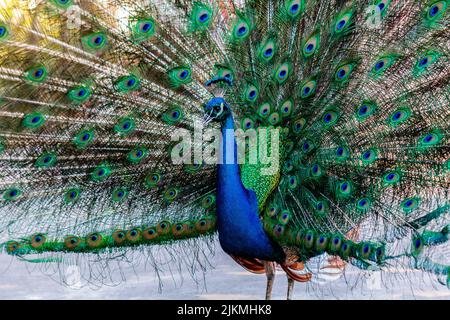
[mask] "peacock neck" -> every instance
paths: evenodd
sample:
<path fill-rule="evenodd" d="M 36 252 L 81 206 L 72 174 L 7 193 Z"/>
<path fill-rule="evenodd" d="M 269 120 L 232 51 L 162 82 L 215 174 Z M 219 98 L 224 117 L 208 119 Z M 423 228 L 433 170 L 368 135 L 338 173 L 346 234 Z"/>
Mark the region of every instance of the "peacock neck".
<path fill-rule="evenodd" d="M 237 147 L 234 132 L 234 124 L 233 117 L 230 113 L 222 123 L 222 138 L 220 142 L 220 157 L 223 161 L 217 166 L 217 219 L 220 244 L 226 253 L 240 257 L 255 258 L 271 261 L 282 261 L 285 257 L 280 247 L 271 240 L 264 231 L 259 215 L 258 208 L 258 201 L 255 193 L 251 190 L 247 190 L 242 183 L 240 175 L 240 170 L 237 158 Z"/>

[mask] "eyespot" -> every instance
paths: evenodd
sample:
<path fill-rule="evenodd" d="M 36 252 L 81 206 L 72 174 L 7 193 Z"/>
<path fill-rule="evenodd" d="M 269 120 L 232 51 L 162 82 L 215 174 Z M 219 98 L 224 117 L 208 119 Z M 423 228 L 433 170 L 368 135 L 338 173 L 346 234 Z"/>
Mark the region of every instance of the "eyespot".
<path fill-rule="evenodd" d="M 352 20 L 353 15 L 353 11 L 349 11 L 342 13 L 335 19 L 334 32 L 336 34 L 341 34 L 348 30 Z"/>
<path fill-rule="evenodd" d="M 277 215 L 279 211 L 279 206 L 276 204 L 270 204 L 266 209 L 266 216 L 271 217 L 273 217 Z"/>
<path fill-rule="evenodd" d="M 47 70 L 44 66 L 40 65 L 37 66 L 33 67 L 32 67 L 26 70 L 25 73 L 25 78 L 29 81 L 37 84 L 42 83 L 46 80 L 48 75 Z"/>
<path fill-rule="evenodd" d="M 306 124 L 306 120 L 303 118 L 301 118 L 297 120 L 292 124 L 292 128 L 295 134 L 298 134 L 305 128 Z"/>
<path fill-rule="evenodd" d="M 44 153 L 36 159 L 35 166 L 39 168 L 48 168 L 54 166 L 57 160 L 56 154 L 51 152 L 48 152 Z"/>
<path fill-rule="evenodd" d="M 345 259 L 346 259 L 352 254 L 353 244 L 349 241 L 343 241 L 342 245 L 341 246 L 340 252 L 340 256 Z"/>
<path fill-rule="evenodd" d="M 289 222 L 291 215 L 291 213 L 287 210 L 283 210 L 282 212 L 281 210 L 278 221 L 281 225 L 285 225 Z"/>
<path fill-rule="evenodd" d="M 342 83 L 347 81 L 352 73 L 355 67 L 355 63 L 349 63 L 340 66 L 336 69 L 335 76 L 335 80 Z"/>
<path fill-rule="evenodd" d="M 443 135 L 438 132 L 429 132 L 429 133 L 422 135 L 418 140 L 418 146 L 419 148 L 426 149 L 437 145 L 441 143 L 443 138 Z"/>
<path fill-rule="evenodd" d="M 375 63 L 372 68 L 372 74 L 378 76 L 382 74 L 391 67 L 392 67 L 394 63 L 398 60 L 399 56 L 397 55 L 387 55 L 389 56 L 384 56 L 378 59 Z"/>
<path fill-rule="evenodd" d="M 339 113 L 336 111 L 338 110 L 330 109 L 326 111 L 325 111 L 322 117 L 322 124 L 327 128 L 334 126 L 338 121 L 339 119 Z"/>
<path fill-rule="evenodd" d="M 290 63 L 286 62 L 277 67 L 274 77 L 276 81 L 280 84 L 282 84 L 287 80 L 289 76 L 291 71 L 291 67 Z"/>
<path fill-rule="evenodd" d="M 178 189 L 172 187 L 167 189 L 166 190 L 164 193 L 164 198 L 166 201 L 170 203 L 174 201 L 178 195 Z"/>
<path fill-rule="evenodd" d="M 114 87 L 118 92 L 123 93 L 125 94 L 135 90 L 139 89 L 140 85 L 140 80 L 134 75 L 130 75 L 128 76 L 123 76 L 118 78 L 114 83 Z"/>
<path fill-rule="evenodd" d="M 148 150 L 144 147 L 138 147 L 136 148 L 135 148 L 128 153 L 128 161 L 133 164 L 137 164 L 141 162 L 147 156 L 148 152 Z"/>
<path fill-rule="evenodd" d="M 309 173 L 310 177 L 314 178 L 318 178 L 322 176 L 323 174 L 322 168 L 321 168 L 319 164 L 315 163 L 317 164 L 312 164 L 309 169 Z"/>
<path fill-rule="evenodd" d="M 232 40 L 237 41 L 243 40 L 247 38 L 250 34 L 250 26 L 249 21 L 243 18 L 240 18 L 234 26 L 232 30 L 232 34 L 233 34 Z"/>
<path fill-rule="evenodd" d="M 271 112 L 272 108 L 270 104 L 269 103 L 265 103 L 261 105 L 258 110 L 258 115 L 263 118 L 267 118 Z"/>
<path fill-rule="evenodd" d="M 375 249 L 375 258 L 377 263 L 380 264 L 384 263 L 385 253 L 385 248 L 386 247 L 382 246 Z"/>
<path fill-rule="evenodd" d="M 76 236 L 67 236 L 64 241 L 64 242 L 66 249 L 71 250 L 73 250 L 77 248 L 81 243 L 82 242 L 80 238 Z"/>
<path fill-rule="evenodd" d="M 144 239 L 147 240 L 153 240 L 157 238 L 158 236 L 158 234 L 155 227 L 149 227 L 144 230 L 142 234 Z"/>
<path fill-rule="evenodd" d="M 366 211 L 371 208 L 372 203 L 370 199 L 368 198 L 361 198 L 356 201 L 356 207 L 358 211 Z"/>
<path fill-rule="evenodd" d="M 259 51 L 259 59 L 264 62 L 268 62 L 271 61 L 274 56 L 276 52 L 276 45 L 274 40 L 270 39 L 269 39 L 266 41 L 260 46 Z"/>
<path fill-rule="evenodd" d="M 156 229 L 158 233 L 158 234 L 165 235 L 171 230 L 171 226 L 170 222 L 166 221 L 162 221 L 157 225 Z"/>
<path fill-rule="evenodd" d="M 107 37 L 105 33 L 101 32 L 96 32 L 82 37 L 82 43 L 85 50 L 90 51 L 99 51 L 105 48 L 107 44 Z"/>
<path fill-rule="evenodd" d="M 415 66 L 415 73 L 419 75 L 422 73 L 426 71 L 426 69 L 436 62 L 439 58 L 440 54 L 434 51 L 429 51 L 418 59 Z"/>
<path fill-rule="evenodd" d="M 362 162 L 366 165 L 374 163 L 377 159 L 378 158 L 378 154 L 376 149 L 368 149 L 362 153 L 361 158 Z"/>
<path fill-rule="evenodd" d="M 175 68 L 168 71 L 169 80 L 171 84 L 174 88 L 177 88 L 183 85 L 185 85 L 191 82 L 192 80 L 192 73 L 190 67 L 186 66 L 182 66 Z"/>
<path fill-rule="evenodd" d="M 304 11 L 305 1 L 306 0 L 290 0 L 292 1 L 287 1 L 285 4 L 285 8 L 288 15 L 291 19 L 294 19 L 300 16 L 300 14 Z"/>
<path fill-rule="evenodd" d="M 307 230 L 304 236 L 303 242 L 306 249 L 311 249 L 313 248 L 316 236 L 314 231 L 310 230 Z"/>
<path fill-rule="evenodd" d="M 142 42 L 149 39 L 150 38 L 154 35 L 155 31 L 155 20 L 151 18 L 146 18 L 144 19 L 139 19 L 136 21 L 132 30 L 132 38 L 137 42 Z"/>
<path fill-rule="evenodd" d="M 373 102 L 369 101 L 365 101 L 357 108 L 355 116 L 356 116 L 357 120 L 361 121 L 365 121 L 367 119 L 375 113 L 377 109 L 377 105 Z"/>
<path fill-rule="evenodd" d="M 296 175 L 293 175 L 289 176 L 287 181 L 288 185 L 288 188 L 292 190 L 295 190 L 298 186 L 298 179 Z"/>
<path fill-rule="evenodd" d="M 269 121 L 270 125 L 275 126 L 279 124 L 280 120 L 280 116 L 278 112 L 273 112 L 269 117 Z"/>
<path fill-rule="evenodd" d="M 141 230 L 137 228 L 132 228 L 134 229 L 130 229 L 126 234 L 126 238 L 129 242 L 134 243 L 140 242 L 142 234 Z"/>
<path fill-rule="evenodd" d="M 90 233 L 86 238 L 86 243 L 89 248 L 97 248 L 101 247 L 104 243 L 103 240 L 103 236 L 99 233 Z"/>
<path fill-rule="evenodd" d="M 30 114 L 26 115 L 22 121 L 22 126 L 27 127 L 25 128 L 35 129 L 40 127 L 44 124 L 46 119 L 45 118 L 43 114 L 39 113 L 32 113 L 34 114 Z"/>
<path fill-rule="evenodd" d="M 115 203 L 123 202 L 127 196 L 128 195 L 128 191 L 127 189 L 122 187 L 117 187 L 119 188 L 115 188 L 112 193 L 112 201 L 117 202 Z"/>
<path fill-rule="evenodd" d="M 281 237 L 284 233 L 285 229 L 285 226 L 278 224 L 274 226 L 272 232 L 273 232 L 273 236 L 277 237 Z"/>
<path fill-rule="evenodd" d="M 86 147 L 93 141 L 94 137 L 94 135 L 93 130 L 82 130 L 74 137 L 73 142 L 74 143 L 76 147 L 81 148 L 81 149 Z"/>
<path fill-rule="evenodd" d="M 45 243 L 46 243 L 46 239 L 45 235 L 41 234 L 36 234 L 32 236 L 30 240 L 30 245 L 35 249 L 37 249 L 42 248 Z"/>
<path fill-rule="evenodd" d="M 162 178 L 161 174 L 156 172 L 154 172 L 149 174 L 148 174 L 145 179 L 145 182 L 148 187 L 152 188 L 156 187 L 161 184 Z"/>
<path fill-rule="evenodd" d="M 91 94 L 91 90 L 87 87 L 83 86 L 78 86 L 73 88 L 68 91 L 67 96 L 70 100 L 76 103 L 82 103 L 86 101 L 90 98 Z"/>
<path fill-rule="evenodd" d="M 169 109 L 162 115 L 162 120 L 166 123 L 170 125 L 174 125 L 179 123 L 184 120 L 184 115 L 183 110 L 179 107 L 173 107 Z"/>
<path fill-rule="evenodd" d="M 226 78 L 230 80 L 231 82 L 234 78 L 234 73 L 232 69 L 226 66 L 217 64 L 216 67 L 215 65 L 217 77 L 222 78 Z"/>
<path fill-rule="evenodd" d="M 342 198 L 346 198 L 350 196 L 352 194 L 353 190 L 353 184 L 349 181 L 343 181 L 339 183 L 338 184 L 336 188 L 336 193 L 337 197 Z"/>
<path fill-rule="evenodd" d="M 5 25 L 1 23 L 0 24 L 0 41 L 3 40 L 7 39 L 9 35 L 9 31 L 6 25 Z"/>
<path fill-rule="evenodd" d="M 293 111 L 294 103 L 291 99 L 287 99 L 289 100 L 286 100 L 280 105 L 279 110 L 283 118 L 287 118 L 290 117 Z"/>
<path fill-rule="evenodd" d="M 65 203 L 70 204 L 75 203 L 79 198 L 81 192 L 80 189 L 76 188 L 71 188 L 65 192 L 65 196 L 64 197 Z"/>
<path fill-rule="evenodd" d="M 91 173 L 91 180 L 95 182 L 101 182 L 107 179 L 112 173 L 111 169 L 107 165 L 103 164 L 95 168 Z"/>
<path fill-rule="evenodd" d="M 177 223 L 172 226 L 172 232 L 173 236 L 178 237 L 180 237 L 184 235 L 186 231 L 186 226 L 182 223 Z"/>
<path fill-rule="evenodd" d="M 347 147 L 343 147 L 341 146 L 337 148 L 336 149 L 335 153 L 336 155 L 336 159 L 338 162 L 342 162 L 347 160 L 348 159 L 350 155 L 349 151 Z"/>
<path fill-rule="evenodd" d="M 22 246 L 19 242 L 13 241 L 8 241 L 6 245 L 6 250 L 8 254 L 17 254 L 19 253 Z"/>
<path fill-rule="evenodd" d="M 401 107 L 394 111 L 391 115 L 387 120 L 389 125 L 393 127 L 395 127 L 406 121 L 410 118 L 411 114 L 412 113 L 410 108 L 406 107 Z"/>
<path fill-rule="evenodd" d="M 306 81 L 301 87 L 301 98 L 303 99 L 311 97 L 314 93 L 315 93 L 317 84 L 315 80 L 308 80 L 310 81 Z"/>
<path fill-rule="evenodd" d="M 127 134 L 135 130 L 136 125 L 134 119 L 130 118 L 123 118 L 119 120 L 119 121 L 115 126 L 114 128 L 115 132 L 119 133 L 120 134 Z"/>
<path fill-rule="evenodd" d="M 418 236 L 416 237 L 414 237 L 412 243 L 412 249 L 413 256 L 415 256 L 419 255 L 422 251 L 424 246 L 424 242 L 422 238 Z"/>
<path fill-rule="evenodd" d="M 447 1 L 435 1 L 427 7 L 426 12 L 426 17 L 428 21 L 436 21 L 440 19 L 444 14 L 447 9 L 447 5 L 448 5 Z"/>
<path fill-rule="evenodd" d="M 413 211 L 418 208 L 420 201 L 420 199 L 416 197 L 409 197 L 411 198 L 407 198 L 401 203 L 401 207 L 405 213 L 409 213 Z"/>
<path fill-rule="evenodd" d="M 388 171 L 383 177 L 383 181 L 385 186 L 388 186 L 393 185 L 399 182 L 401 178 L 401 176 L 399 172 L 395 171 Z"/>
<path fill-rule="evenodd" d="M 359 253 L 360 257 L 364 259 L 368 259 L 369 258 L 371 254 L 373 249 L 371 244 L 366 242 L 362 242 L 359 246 Z"/>
<path fill-rule="evenodd" d="M 246 86 L 245 93 L 244 91 L 245 100 L 247 100 L 249 102 L 255 102 L 258 97 L 259 93 L 259 92 L 258 88 L 254 85 L 250 83 L 249 82 Z"/>
<path fill-rule="evenodd" d="M 73 0 L 50 0 L 51 3 L 55 6 L 60 9 L 67 9 L 73 5 Z"/>
<path fill-rule="evenodd" d="M 390 1 L 391 0 L 381 0 L 383 1 L 379 1 L 376 5 L 381 14 L 384 14 L 388 7 L 389 7 Z"/>
<path fill-rule="evenodd" d="M 312 151 L 313 150 L 315 146 L 313 142 L 310 140 L 305 140 L 302 145 L 302 150 L 304 153 L 308 153 Z"/>
<path fill-rule="evenodd" d="M 112 238 L 113 238 L 116 245 L 120 245 L 124 243 L 126 239 L 126 235 L 125 231 L 121 230 L 117 230 L 112 234 Z"/>
<path fill-rule="evenodd" d="M 327 247 L 329 239 L 328 238 L 325 234 L 320 234 L 316 239 L 315 246 L 317 251 L 318 250 L 320 252 L 324 250 L 325 250 L 326 246 Z"/>
<path fill-rule="evenodd" d="M 208 220 L 204 217 L 200 219 L 195 223 L 195 230 L 196 230 L 201 234 L 205 233 L 210 230 L 211 225 Z"/>
<path fill-rule="evenodd" d="M 341 236 L 339 235 L 334 235 L 330 237 L 329 242 L 329 247 L 332 252 L 337 252 L 340 250 L 343 240 Z"/>
<path fill-rule="evenodd" d="M 13 201 L 18 199 L 22 194 L 22 190 L 18 188 L 14 187 L 10 187 L 12 188 L 9 188 L 4 191 L 2 196 L 5 201 Z"/>
<path fill-rule="evenodd" d="M 317 201 L 315 205 L 315 214 L 319 216 L 326 216 L 328 213 L 328 202 L 324 200 L 319 200 L 321 201 Z"/>
<path fill-rule="evenodd" d="M 313 54 L 317 52 L 320 46 L 320 38 L 319 34 L 314 34 L 308 38 L 305 43 L 304 43 L 302 52 L 304 57 L 307 58 L 311 57 Z"/>

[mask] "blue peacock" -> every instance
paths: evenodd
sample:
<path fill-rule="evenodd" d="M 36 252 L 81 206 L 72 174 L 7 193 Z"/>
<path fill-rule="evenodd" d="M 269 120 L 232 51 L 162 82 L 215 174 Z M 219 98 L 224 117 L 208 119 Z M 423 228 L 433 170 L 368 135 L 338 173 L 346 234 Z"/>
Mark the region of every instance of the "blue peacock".
<path fill-rule="evenodd" d="M 450 287 L 450 148 L 449 144 L 450 118 L 450 17 L 448 0 L 323 0 L 130 1 L 49 0 L 25 4 L 21 1 L 6 1 L 0 11 L 0 232 L 3 251 L 25 261 L 47 266 L 84 261 L 88 265 L 119 260 L 128 252 L 141 252 L 151 247 L 171 250 L 173 257 L 195 265 L 218 236 L 222 249 L 247 270 L 267 275 L 266 298 L 270 298 L 277 265 L 287 272 L 289 300 L 295 281 L 308 282 L 313 275 L 304 264 L 318 256 L 328 255 L 337 269 L 350 263 L 363 271 L 396 268 L 412 269 L 430 273 L 442 284 Z M 173 154 L 192 157 L 180 143 L 172 139 L 174 132 L 194 133 L 196 122 L 222 133 L 210 158 L 227 158 L 226 162 L 200 161 L 174 163 Z M 279 160 L 276 170 L 267 175 L 263 169 L 267 167 L 258 154 L 256 163 L 238 162 L 238 137 L 227 132 L 264 132 L 278 132 L 279 144 L 258 140 L 257 149 L 265 149 Z M 243 159 L 251 157 L 251 149 L 244 149 Z M 206 148 L 204 139 L 193 148 Z M 103 273 L 114 273 L 113 268 L 102 268 Z M 156 266 L 158 256 L 149 257 Z"/>

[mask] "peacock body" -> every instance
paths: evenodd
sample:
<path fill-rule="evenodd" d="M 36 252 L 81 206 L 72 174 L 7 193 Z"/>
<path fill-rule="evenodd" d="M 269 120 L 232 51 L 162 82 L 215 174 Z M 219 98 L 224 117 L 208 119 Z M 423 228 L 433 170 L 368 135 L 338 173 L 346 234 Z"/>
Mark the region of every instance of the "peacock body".
<path fill-rule="evenodd" d="M 272 282 L 274 263 L 282 265 L 290 280 L 309 281 L 312 275 L 302 270 L 309 259 L 326 254 L 335 257 L 339 266 L 350 263 L 363 270 L 382 270 L 394 267 L 434 273 L 442 284 L 450 286 L 449 233 L 450 192 L 449 101 L 450 57 L 449 1 L 370 0 L 216 1 L 95 1 L 53 0 L 36 2 L 8 1 L 0 13 L 0 174 L 1 180 L 0 228 L 4 251 L 19 258 L 45 265 L 87 259 L 87 264 L 123 259 L 123 254 L 151 247 L 173 250 L 173 256 L 190 264 L 200 261 L 218 233 L 222 248 L 249 271 L 266 273 Z M 198 137 L 210 130 L 212 140 Z M 148 257 L 157 265 L 157 253 Z"/>

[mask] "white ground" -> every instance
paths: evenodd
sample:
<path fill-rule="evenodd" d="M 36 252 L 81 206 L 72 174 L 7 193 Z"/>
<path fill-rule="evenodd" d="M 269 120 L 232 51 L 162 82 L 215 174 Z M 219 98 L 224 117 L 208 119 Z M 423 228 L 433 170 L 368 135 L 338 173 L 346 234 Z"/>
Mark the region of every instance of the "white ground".
<path fill-rule="evenodd" d="M 216 267 L 205 274 L 205 281 L 196 286 L 187 273 L 183 275 L 184 281 L 175 285 L 171 277 L 167 275 L 163 280 L 163 287 L 162 294 L 158 292 L 158 282 L 155 278 L 154 272 L 141 270 L 133 271 L 129 270 L 126 275 L 127 281 L 117 286 L 96 288 L 69 288 L 64 286 L 38 271 L 29 271 L 29 264 L 17 260 L 4 254 L 0 254 L 0 299 L 263 299 L 265 290 L 265 276 L 250 274 L 239 266 L 216 246 L 217 253 L 210 261 Z M 296 284 L 294 299 L 439 299 L 450 300 L 450 290 L 434 281 L 434 276 L 414 276 L 414 272 L 406 277 L 399 272 L 393 271 L 382 277 L 378 272 L 369 277 L 367 273 L 363 276 L 350 266 L 346 272 L 345 277 L 341 277 L 337 280 L 320 285 L 316 283 L 307 285 L 300 283 Z M 276 277 L 273 293 L 273 299 L 284 299 L 287 282 L 283 272 L 279 271 Z M 410 282 L 417 283 L 419 288 L 412 290 Z M 359 285 L 352 289 L 350 284 L 354 284 L 356 278 Z M 401 278 L 394 282 L 385 279 Z M 386 289 L 385 281 L 391 289 Z"/>

